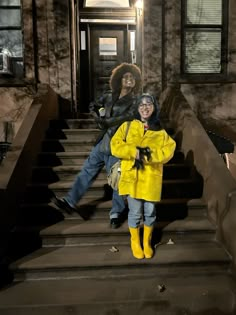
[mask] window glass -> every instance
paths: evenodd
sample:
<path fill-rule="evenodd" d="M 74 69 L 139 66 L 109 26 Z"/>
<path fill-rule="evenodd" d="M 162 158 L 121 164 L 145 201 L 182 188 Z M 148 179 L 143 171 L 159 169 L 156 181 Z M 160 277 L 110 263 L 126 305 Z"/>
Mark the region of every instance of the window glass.
<path fill-rule="evenodd" d="M 2 27 L 11 26 L 20 27 L 21 25 L 21 13 L 19 9 L 1 9 L 0 12 L 0 26 Z"/>
<path fill-rule="evenodd" d="M 135 51 L 135 31 L 130 31 L 130 51 Z"/>
<path fill-rule="evenodd" d="M 85 7 L 112 7 L 117 8 L 122 7 L 126 8 L 130 7 L 129 2 L 129 0 L 121 0 L 115 1 L 117 0 L 111 1 L 93 0 L 86 0 L 85 3 Z"/>
<path fill-rule="evenodd" d="M 220 73 L 221 69 L 221 31 L 203 32 L 200 31 L 196 32 L 187 31 L 185 40 L 186 44 L 185 65 L 185 72 L 190 73 Z"/>
<path fill-rule="evenodd" d="M 112 56 L 117 55 L 117 39 L 115 38 L 99 38 L 99 55 L 108 56 Z"/>
<path fill-rule="evenodd" d="M 85 31 L 81 31 L 80 34 L 80 46 L 81 50 L 86 50 L 86 32 Z"/>
<path fill-rule="evenodd" d="M 7 48 L 10 52 L 12 56 L 18 57 L 22 57 L 23 53 L 22 44 L 22 32 L 19 30 L 1 30 L 0 33 L 0 47 L 3 48 Z"/>
<path fill-rule="evenodd" d="M 188 0 L 187 3 L 187 23 L 190 24 L 216 24 L 220 25 L 222 22 L 222 0 Z"/>

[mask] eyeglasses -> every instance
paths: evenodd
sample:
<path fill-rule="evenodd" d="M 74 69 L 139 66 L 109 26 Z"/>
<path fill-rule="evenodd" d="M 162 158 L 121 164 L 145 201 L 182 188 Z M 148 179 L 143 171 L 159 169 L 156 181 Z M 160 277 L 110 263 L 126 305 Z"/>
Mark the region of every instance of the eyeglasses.
<path fill-rule="evenodd" d="M 139 108 L 143 109 L 144 107 L 151 108 L 153 105 L 153 103 L 141 103 L 140 105 L 139 103 Z"/>
<path fill-rule="evenodd" d="M 125 80 L 130 79 L 135 80 L 135 77 L 131 74 L 126 74 L 124 75 L 123 75 L 122 79 L 127 79 Z"/>

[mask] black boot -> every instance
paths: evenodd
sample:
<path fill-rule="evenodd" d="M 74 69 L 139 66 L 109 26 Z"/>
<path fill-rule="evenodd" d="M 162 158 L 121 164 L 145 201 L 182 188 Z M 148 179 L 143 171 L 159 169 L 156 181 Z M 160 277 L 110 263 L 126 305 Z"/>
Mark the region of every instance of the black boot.
<path fill-rule="evenodd" d="M 82 211 L 75 206 L 76 207 L 73 207 L 69 204 L 65 198 L 58 198 L 57 196 L 53 196 L 52 201 L 58 208 L 66 212 L 66 213 L 70 215 L 74 213 L 75 212 L 80 215 L 80 217 L 84 220 L 88 220 L 89 218 L 89 214 L 83 213 L 82 212 Z"/>

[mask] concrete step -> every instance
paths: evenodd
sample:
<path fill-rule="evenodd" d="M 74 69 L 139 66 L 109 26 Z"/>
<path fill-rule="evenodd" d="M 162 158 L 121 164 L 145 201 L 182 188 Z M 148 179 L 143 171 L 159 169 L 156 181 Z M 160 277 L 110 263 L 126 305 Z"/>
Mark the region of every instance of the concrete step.
<path fill-rule="evenodd" d="M 83 166 L 83 163 L 76 165 L 67 165 L 69 166 L 62 165 L 54 167 L 44 166 L 38 167 L 34 167 L 32 174 L 32 180 L 35 184 L 36 182 L 47 183 L 52 183 L 58 181 L 74 181 L 77 175 L 81 170 Z M 191 175 L 191 167 L 184 164 L 165 164 L 163 172 L 163 178 L 166 179 L 189 178 Z M 98 175 L 97 179 L 101 179 L 105 180 L 107 177 L 105 166 Z"/>
<path fill-rule="evenodd" d="M 98 220 L 81 221 L 81 219 L 69 220 L 65 220 L 41 230 L 40 234 L 43 246 L 80 246 L 108 244 L 121 243 L 129 244 L 129 233 L 127 219 L 119 229 L 110 229 L 108 218 Z M 192 217 L 188 216 L 187 218 L 180 220 L 176 220 L 172 222 L 157 222 L 153 235 L 153 245 L 162 242 L 166 243 L 170 238 L 175 242 L 182 241 L 180 242 L 187 241 L 188 242 L 212 240 L 215 238 L 215 227 L 210 223 L 206 217 Z"/>
<path fill-rule="evenodd" d="M 231 315 L 236 314 L 235 301 L 235 284 L 229 273 L 222 274 L 221 266 L 214 268 L 192 267 L 175 266 L 168 268 L 161 267 L 155 269 L 154 273 L 148 273 L 148 268 L 143 267 L 143 276 L 122 277 L 122 275 L 113 278 L 85 279 L 74 279 L 64 280 L 64 279 L 40 281 L 27 281 L 16 283 L 12 286 L 0 291 L 0 314 L 5 315 L 66 315 L 70 314 L 89 315 L 103 315 L 108 314 L 131 315 L 136 314 L 155 315 L 159 314 L 164 315 L 182 315 L 186 314 L 199 315 Z M 161 285 L 165 285 L 165 291 L 160 291 Z"/>
<path fill-rule="evenodd" d="M 83 150 L 82 148 L 79 152 L 41 152 L 38 156 L 37 165 L 40 166 L 60 166 L 58 165 L 71 166 L 81 164 L 82 164 L 87 157 L 92 147 L 92 145 L 87 145 L 89 146 L 83 146 Z"/>
<path fill-rule="evenodd" d="M 37 164 L 39 166 L 48 166 L 71 165 L 77 165 L 77 164 L 82 162 L 81 160 L 87 158 L 93 146 L 93 143 L 91 143 L 81 144 L 81 145 L 78 151 L 65 151 L 65 149 L 61 143 L 57 142 L 56 142 L 58 146 L 58 150 L 54 150 L 54 152 L 52 147 L 48 146 L 48 152 L 42 152 L 38 155 Z M 180 151 L 176 150 L 174 157 L 167 163 L 169 164 L 173 164 L 181 163 L 181 165 L 184 161 L 184 154 Z M 68 140 L 64 140 L 64 142 L 68 142 Z"/>
<path fill-rule="evenodd" d="M 33 199 L 32 203 L 22 203 L 20 209 L 21 216 L 19 216 L 18 223 L 23 226 L 48 225 L 56 223 L 63 220 L 77 220 L 82 218 L 75 212 L 71 215 L 66 214 L 59 209 L 52 203 L 36 203 Z M 206 206 L 203 202 L 197 206 L 190 204 L 194 200 L 182 199 L 167 199 L 161 201 L 157 206 L 157 211 L 158 221 L 162 220 L 163 222 L 169 216 L 170 218 L 181 219 L 189 216 L 198 218 L 201 217 L 207 217 L 206 210 Z M 80 211 L 88 214 L 90 220 L 109 220 L 109 212 L 112 206 L 112 200 L 99 200 L 92 198 L 83 197 L 78 204 Z"/>
<path fill-rule="evenodd" d="M 162 188 L 162 199 L 173 198 L 197 198 L 201 197 L 202 193 L 202 187 L 198 180 L 192 179 L 177 179 L 165 180 L 164 178 Z M 30 193 L 34 193 L 34 189 L 38 193 L 40 189 L 44 190 L 48 188 L 53 191 L 56 195 L 60 196 L 64 196 L 68 190 L 73 186 L 73 182 L 69 181 L 60 181 L 48 185 L 38 184 L 32 185 L 29 187 Z M 87 197 L 93 195 L 98 197 L 96 198 L 100 198 L 104 197 L 104 189 L 107 190 L 110 188 L 106 188 L 107 184 L 107 180 L 101 180 L 97 179 L 90 187 L 86 193 Z"/>
<path fill-rule="evenodd" d="M 24 198 L 25 202 L 33 203 L 31 202 L 40 203 L 48 203 L 52 198 L 54 194 L 60 197 L 64 197 L 67 193 L 71 187 L 72 183 L 68 181 L 64 182 L 59 182 L 47 185 L 45 184 L 32 184 L 27 187 L 27 190 Z M 197 182 L 189 180 L 181 181 L 167 180 L 169 181 L 163 181 L 162 200 L 173 199 L 190 199 L 197 198 L 201 197 L 202 193 L 202 189 Z M 86 192 L 84 196 L 86 198 L 91 199 L 91 198 L 103 200 L 108 200 L 112 198 L 112 191 L 106 180 L 96 180 Z"/>
<path fill-rule="evenodd" d="M 98 136 L 101 132 L 101 130 L 97 129 L 91 129 L 88 128 L 84 129 L 48 129 L 46 133 L 46 139 L 49 140 L 67 139 L 70 140 L 78 140 L 84 139 L 82 140 L 87 140 L 91 141 L 91 139 L 94 140 L 96 140 Z"/>
<path fill-rule="evenodd" d="M 95 143 L 97 137 L 94 134 L 93 137 L 89 137 L 88 139 L 84 138 L 72 139 L 60 139 L 44 140 L 42 144 L 42 152 L 75 152 L 86 151 L 90 152 Z"/>
<path fill-rule="evenodd" d="M 42 248 L 14 262 L 10 265 L 10 269 L 14 274 L 15 280 L 52 279 L 92 277 L 111 277 L 119 274 L 128 275 L 135 273 L 142 274 L 145 268 L 158 269 L 165 267 L 173 268 L 175 266 L 192 266 L 193 270 L 197 266 L 217 266 L 222 265 L 222 269 L 230 263 L 230 259 L 220 244 L 213 241 L 190 243 L 180 242 L 173 245 L 163 244 L 157 247 L 153 259 L 146 259 L 138 260 L 133 257 L 129 245 L 117 245 L 118 252 L 111 252 L 111 245 L 83 246 L 71 246 Z"/>
<path fill-rule="evenodd" d="M 97 129 L 97 125 L 94 119 L 95 118 L 82 118 L 78 119 L 69 119 L 55 120 L 51 120 L 50 123 L 49 128 L 56 129 L 88 129 L 86 128 L 93 129 Z"/>

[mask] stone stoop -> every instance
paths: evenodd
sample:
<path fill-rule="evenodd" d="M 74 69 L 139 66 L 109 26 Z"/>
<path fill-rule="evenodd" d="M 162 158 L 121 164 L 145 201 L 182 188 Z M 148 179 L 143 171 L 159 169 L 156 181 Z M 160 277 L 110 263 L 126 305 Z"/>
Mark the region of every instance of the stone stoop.
<path fill-rule="evenodd" d="M 205 202 L 201 197 L 202 191 L 202 180 L 192 166 L 186 163 L 182 153 L 177 149 L 174 157 L 164 168 L 163 200 L 157 204 L 157 220 L 153 235 L 153 246 L 155 253 L 152 259 L 137 260 L 132 256 L 126 216 L 121 227 L 114 230 L 109 227 L 109 211 L 111 207 L 111 193 L 106 181 L 106 172 L 102 171 L 78 205 L 84 211 L 90 214 L 89 220 L 84 221 L 75 213 L 67 215 L 56 209 L 50 200 L 53 194 L 61 196 L 67 192 L 89 153 L 97 131 L 91 119 L 77 119 L 64 121 L 52 121 L 42 146 L 42 151 L 32 172 L 32 179 L 20 208 L 21 214 L 18 227 L 15 231 L 20 241 L 23 234 L 25 245 L 34 239 L 32 235 L 37 232 L 37 240 L 41 241 L 25 255 L 20 255 L 10 264 L 10 269 L 14 276 L 14 282 L 0 291 L 0 315 L 25 315 L 107 314 L 145 314 L 180 315 L 184 314 L 205 315 L 236 314 L 235 301 L 235 286 L 230 267 L 231 259 L 221 245 L 215 239 L 215 228 L 208 220 Z"/>

